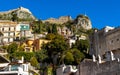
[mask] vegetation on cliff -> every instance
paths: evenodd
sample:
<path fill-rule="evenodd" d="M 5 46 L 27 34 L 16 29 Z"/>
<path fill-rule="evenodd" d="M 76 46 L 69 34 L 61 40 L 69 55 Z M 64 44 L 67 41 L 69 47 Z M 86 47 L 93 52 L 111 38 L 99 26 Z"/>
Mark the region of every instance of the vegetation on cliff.
<path fill-rule="evenodd" d="M 19 21 L 31 21 L 36 20 L 36 19 L 29 10 L 29 9 L 22 7 L 18 7 L 20 8 L 9 10 L 10 11 L 0 12 L 0 20 L 6 20 Z"/>

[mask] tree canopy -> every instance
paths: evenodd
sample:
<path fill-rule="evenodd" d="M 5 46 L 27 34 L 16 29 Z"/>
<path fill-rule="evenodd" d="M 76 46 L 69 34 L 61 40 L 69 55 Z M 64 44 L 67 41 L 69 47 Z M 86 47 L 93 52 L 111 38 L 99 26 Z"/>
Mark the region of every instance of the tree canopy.
<path fill-rule="evenodd" d="M 72 64 L 74 60 L 74 57 L 72 53 L 68 51 L 65 56 L 64 61 L 64 63 L 68 64 Z"/>
<path fill-rule="evenodd" d="M 48 57 L 46 53 L 46 50 L 41 50 L 36 52 L 35 51 L 35 56 L 39 62 L 41 62 L 45 61 L 46 57 L 47 59 Z"/>
<path fill-rule="evenodd" d="M 44 23 L 43 24 L 41 20 L 37 20 L 39 21 L 34 21 L 32 24 L 33 29 L 32 27 L 33 31 L 33 33 L 35 33 L 39 34 L 45 31 L 46 31 Z"/>
<path fill-rule="evenodd" d="M 44 44 L 42 48 L 47 51 L 48 56 L 51 61 L 52 62 L 54 61 L 52 61 L 54 57 L 58 57 L 59 55 L 63 53 L 63 51 L 68 50 L 69 46 L 66 42 L 63 36 L 59 35 L 53 35 L 56 36 L 52 39 L 55 39 L 50 42 L 46 44 Z"/>
<path fill-rule="evenodd" d="M 80 52 L 81 51 L 75 48 L 72 49 L 68 50 L 67 50 L 63 52 L 63 55 L 62 53 L 59 61 L 59 63 L 63 64 L 63 63 L 67 64 L 76 65 L 80 63 L 82 59 L 86 58 L 85 57 L 84 53 Z"/>
<path fill-rule="evenodd" d="M 38 67 L 39 65 L 39 64 L 36 58 L 34 57 L 33 56 L 30 60 L 31 65 L 35 67 Z"/>
<path fill-rule="evenodd" d="M 85 58 L 85 57 L 84 53 L 81 52 L 77 49 L 71 49 L 74 59 L 75 64 L 79 64 L 81 61 L 81 60 Z"/>
<path fill-rule="evenodd" d="M 20 52 L 16 52 L 12 54 L 12 57 L 16 59 L 19 59 L 23 56 L 25 60 L 26 61 L 30 61 L 30 60 L 34 55 L 34 53 L 32 52 L 28 52 L 18 51 Z"/>
<path fill-rule="evenodd" d="M 14 42 L 10 44 L 7 49 L 7 52 L 11 54 L 17 51 L 18 45 Z"/>
<path fill-rule="evenodd" d="M 74 46 L 74 48 L 76 48 L 82 52 L 87 52 L 87 51 L 89 48 L 89 41 L 87 40 L 77 40 Z"/>

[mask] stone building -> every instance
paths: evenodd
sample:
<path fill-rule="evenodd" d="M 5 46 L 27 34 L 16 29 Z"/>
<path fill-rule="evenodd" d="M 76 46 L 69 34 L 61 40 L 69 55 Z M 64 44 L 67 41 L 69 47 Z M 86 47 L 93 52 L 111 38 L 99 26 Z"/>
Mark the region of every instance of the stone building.
<path fill-rule="evenodd" d="M 112 61 L 103 62 L 103 63 L 94 62 L 89 59 L 86 59 L 78 65 L 78 70 L 76 74 L 74 75 L 119 75 L 120 73 L 120 62 L 116 60 Z"/>
<path fill-rule="evenodd" d="M 116 56 L 115 52 L 116 53 L 118 54 L 118 52 L 120 49 L 120 27 L 116 28 L 107 26 L 106 27 L 100 30 L 95 30 L 94 32 L 90 37 L 90 53 L 89 51 L 90 55 L 94 55 L 93 54 L 96 56 L 100 55 L 101 56 L 105 55 L 106 53 L 112 51 L 116 57 L 114 58 L 119 58 L 120 56 Z"/>
<path fill-rule="evenodd" d="M 61 16 L 61 17 L 57 19 L 55 18 L 50 18 L 46 20 L 42 21 L 45 22 L 46 22 L 58 24 L 62 24 L 67 22 L 71 20 L 72 20 L 71 16 Z"/>
<path fill-rule="evenodd" d="M 29 26 L 29 24 L 26 24 L 14 22 L 5 20 L 3 21 L 2 19 L 0 22 L 0 34 L 1 32 L 0 39 L 0 45 L 8 44 L 18 39 L 18 40 L 22 37 L 31 37 L 32 36 Z"/>
<path fill-rule="evenodd" d="M 61 64 L 59 68 L 57 68 L 56 73 L 56 75 L 77 75 L 75 73 L 79 70 L 75 67 L 77 66 L 69 65 L 62 64 L 62 66 Z"/>
<path fill-rule="evenodd" d="M 18 23 L 16 26 L 15 34 L 15 38 L 16 40 L 21 38 L 22 37 L 29 37 L 29 38 L 33 37 L 33 35 L 30 30 L 30 26 L 29 23 Z"/>

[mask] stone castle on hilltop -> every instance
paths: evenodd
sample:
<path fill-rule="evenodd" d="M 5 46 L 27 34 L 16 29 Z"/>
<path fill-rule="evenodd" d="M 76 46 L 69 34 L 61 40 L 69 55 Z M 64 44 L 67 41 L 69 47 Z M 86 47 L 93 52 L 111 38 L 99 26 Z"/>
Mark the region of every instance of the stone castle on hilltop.
<path fill-rule="evenodd" d="M 26 20 L 24 21 L 33 20 L 38 20 L 34 17 L 36 16 L 33 16 L 33 15 L 29 9 L 22 7 L 20 7 L 18 8 L 6 11 L 0 12 L 0 20 L 12 20 L 14 18 L 12 17 L 17 18 L 20 20 Z"/>
<path fill-rule="evenodd" d="M 15 21 L 13 20 L 18 21 L 36 21 L 37 19 L 32 13 L 29 9 L 22 7 L 20 7 L 18 8 L 6 11 L 0 12 L 0 20 L 9 20 L 12 21 L 10 20 Z M 55 18 L 50 18 L 46 20 L 42 20 L 43 24 L 45 22 L 47 22 L 55 24 L 64 24 L 70 21 L 74 22 L 73 23 L 76 27 L 77 28 L 79 29 L 81 27 L 88 30 L 92 28 L 92 25 L 90 20 L 88 16 L 84 15 L 79 15 L 74 19 L 72 19 L 71 16 L 62 16 L 57 19 Z"/>
<path fill-rule="evenodd" d="M 61 17 L 57 19 L 55 18 L 50 18 L 46 20 L 42 21 L 45 22 L 54 23 L 58 24 L 62 24 L 67 22 L 71 20 L 72 20 L 71 16 L 61 16 Z"/>
<path fill-rule="evenodd" d="M 71 16 L 62 16 L 59 18 L 58 19 L 54 18 L 50 18 L 46 20 L 43 20 L 43 22 L 47 22 L 55 24 L 63 24 L 67 22 L 72 21 L 74 25 L 76 25 L 77 28 L 80 28 L 81 27 L 88 30 L 92 28 L 92 25 L 90 20 L 88 16 L 84 15 L 79 15 L 75 18 L 77 19 L 72 19 Z"/>

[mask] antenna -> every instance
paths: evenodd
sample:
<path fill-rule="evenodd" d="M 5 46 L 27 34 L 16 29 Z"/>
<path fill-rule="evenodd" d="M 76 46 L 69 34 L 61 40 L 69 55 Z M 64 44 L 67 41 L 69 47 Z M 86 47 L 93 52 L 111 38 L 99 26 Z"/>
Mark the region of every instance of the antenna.
<path fill-rule="evenodd" d="M 86 12 L 85 11 L 85 16 L 87 16 Z"/>

